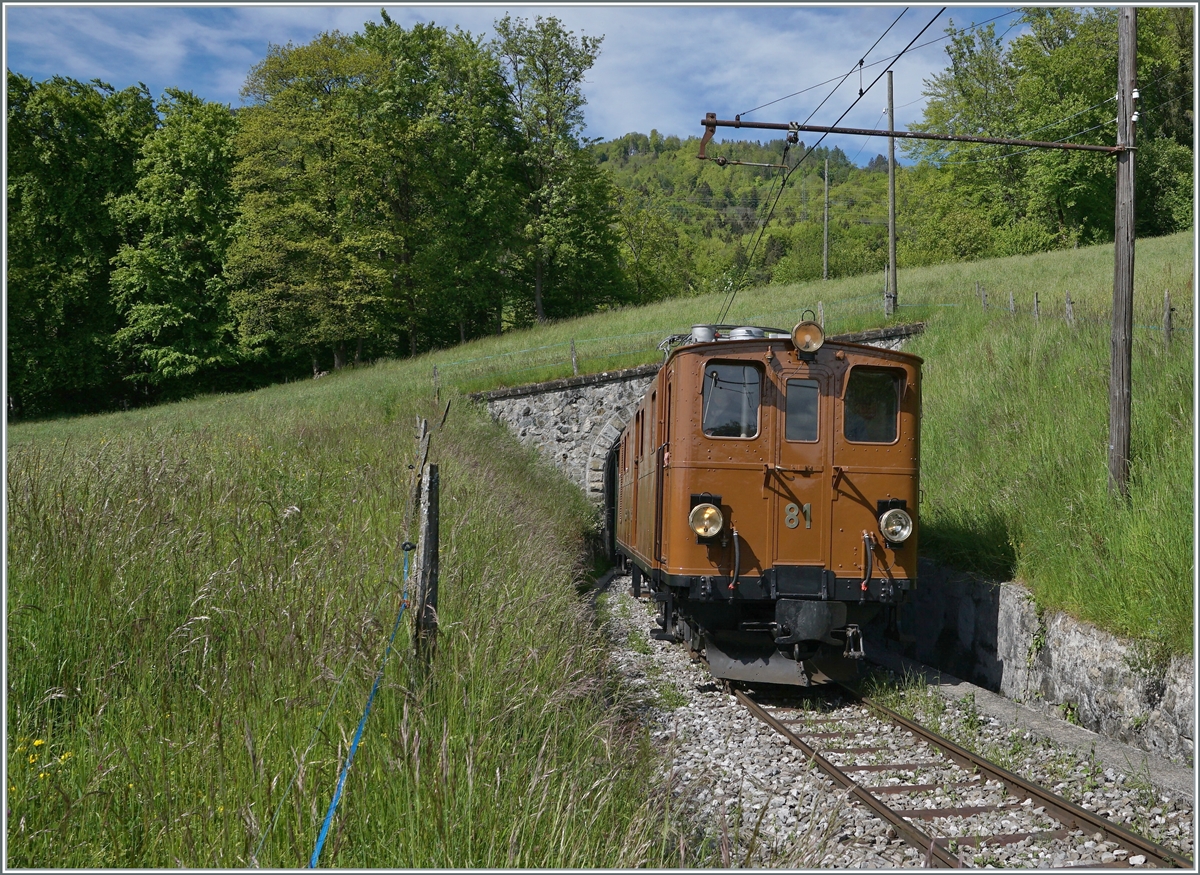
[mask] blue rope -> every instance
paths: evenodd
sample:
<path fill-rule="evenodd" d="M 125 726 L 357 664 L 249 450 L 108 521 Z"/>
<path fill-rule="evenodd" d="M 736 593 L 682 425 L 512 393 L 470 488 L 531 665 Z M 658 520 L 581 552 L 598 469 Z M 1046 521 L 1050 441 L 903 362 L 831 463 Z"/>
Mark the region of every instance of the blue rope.
<path fill-rule="evenodd" d="M 341 771 L 335 791 L 316 842 L 308 867 L 315 868 L 343 790 L 346 778 L 360 741 L 376 694 L 384 673 L 387 660 L 392 650 L 395 637 L 404 611 L 408 605 L 407 595 L 409 559 L 407 550 L 404 554 L 404 579 L 405 583 L 400 607 L 387 648 L 359 723 L 345 763 Z"/>

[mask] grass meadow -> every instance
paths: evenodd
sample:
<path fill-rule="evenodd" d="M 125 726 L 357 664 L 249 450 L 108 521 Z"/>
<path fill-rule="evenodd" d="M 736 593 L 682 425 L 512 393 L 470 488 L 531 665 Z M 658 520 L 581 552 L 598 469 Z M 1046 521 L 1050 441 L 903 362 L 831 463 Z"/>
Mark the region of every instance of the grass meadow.
<path fill-rule="evenodd" d="M 7 685 L 8 865 L 16 867 L 298 867 L 307 863 L 400 604 L 404 524 L 411 487 L 415 415 L 432 415 L 431 398 L 413 391 L 403 365 L 386 365 L 236 397 L 211 398 L 144 411 L 13 428 L 9 436 Z M 594 519 L 577 490 L 461 399 L 431 443 L 442 473 L 441 631 L 435 669 L 427 678 L 414 670 L 406 616 L 321 859 L 321 865 L 347 867 L 633 867 L 697 862 L 671 828 L 670 796 L 652 780 L 657 762 L 607 666 L 606 649 L 581 599 L 586 535 Z"/>
<path fill-rule="evenodd" d="M 1042 608 L 1063 610 L 1115 633 L 1145 639 L 1163 652 L 1193 651 L 1194 353 L 1193 234 L 1137 241 L 1132 389 L 1132 466 L 1128 504 L 1110 496 L 1107 484 L 1108 394 L 1113 268 L 1113 245 L 900 271 L 899 308 L 891 323 L 926 321 L 929 329 L 905 347 L 924 358 L 920 551 L 965 570 L 1027 584 Z M 469 389 L 570 375 L 569 343 L 574 338 L 578 357 L 592 361 L 586 370 L 646 363 L 661 357 L 653 347 L 663 336 L 718 317 L 724 299 L 712 295 L 601 314 L 480 342 L 427 357 L 426 374 L 437 364 L 440 380 Z M 883 326 L 881 275 L 750 289 L 737 294 L 727 322 L 788 327 L 821 303 L 829 334 Z M 1169 351 L 1162 342 L 1163 292 L 1170 289 L 1176 330 Z M 1066 295 L 1071 297 L 1074 325 L 1066 321 Z M 987 290 L 986 312 L 976 287 Z"/>
<path fill-rule="evenodd" d="M 7 430 L 7 732 L 8 866 L 19 867 L 305 866 L 399 608 L 417 414 L 434 419 L 432 367 L 453 407 L 432 445 L 442 475 L 441 633 L 435 671 L 416 674 L 404 622 L 320 864 L 345 867 L 651 867 L 712 864 L 712 848 L 690 846 L 653 752 L 587 609 L 588 539 L 596 517 L 574 488 L 458 393 L 569 374 L 572 339 L 584 372 L 654 361 L 661 337 L 716 318 L 723 301 L 710 295 L 611 312 L 239 396 L 208 397 L 148 410 L 17 425 Z M 1027 583 L 1040 603 L 1177 652 L 1193 650 L 1193 239 L 1183 235 L 1137 243 L 1131 501 L 1114 501 L 1106 488 L 1108 337 L 1113 247 L 901 271 L 898 322 L 926 320 L 929 329 L 908 348 L 925 358 L 921 550 L 963 568 Z M 821 301 L 830 334 L 883 325 L 879 276 L 741 291 L 728 321 L 789 326 Z M 1170 286 L 1178 310 L 1176 343 L 1165 351 L 1160 330 L 1163 288 Z M 1076 326 L 1063 320 L 1064 293 L 1075 302 Z M 988 289 L 990 310 L 980 307 L 976 282 Z M 1041 295 L 1041 318 L 1030 313 L 1034 289 Z"/>

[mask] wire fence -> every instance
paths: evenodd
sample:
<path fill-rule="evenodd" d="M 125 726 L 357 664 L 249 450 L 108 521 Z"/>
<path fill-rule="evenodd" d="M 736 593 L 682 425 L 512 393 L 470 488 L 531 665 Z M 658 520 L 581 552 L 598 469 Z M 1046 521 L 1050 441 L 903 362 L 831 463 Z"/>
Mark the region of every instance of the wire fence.
<path fill-rule="evenodd" d="M 689 324 L 623 334 L 578 338 L 523 349 L 438 363 L 433 369 L 434 384 L 451 383 L 464 392 L 535 383 L 580 374 L 592 374 L 651 363 L 663 359 L 662 342 L 670 334 L 687 332 Z M 968 286 L 960 300 L 927 300 L 918 289 L 904 295 L 896 310 L 909 322 L 943 308 L 974 309 L 993 317 L 1020 316 L 1038 320 L 1060 320 L 1079 326 L 1111 324 L 1111 309 L 1090 299 L 1074 300 L 1068 292 L 996 290 L 977 283 L 973 290 Z M 884 325 L 884 297 L 882 292 L 828 301 L 819 301 L 736 317 L 737 324 L 779 327 L 785 331 L 806 318 L 821 322 L 827 335 L 847 333 Z M 1191 334 L 1194 320 L 1190 299 L 1180 294 L 1171 304 L 1170 324 L 1165 321 L 1165 302 L 1156 307 L 1142 300 L 1135 310 L 1134 332 Z"/>

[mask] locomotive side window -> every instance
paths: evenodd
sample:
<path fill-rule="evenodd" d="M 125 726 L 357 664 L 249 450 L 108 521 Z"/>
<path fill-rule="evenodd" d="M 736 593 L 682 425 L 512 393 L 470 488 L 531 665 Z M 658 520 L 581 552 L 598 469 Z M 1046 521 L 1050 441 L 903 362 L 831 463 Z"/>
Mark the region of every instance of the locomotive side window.
<path fill-rule="evenodd" d="M 758 436 L 758 414 L 760 402 L 762 381 L 760 369 L 756 366 L 730 363 L 709 363 L 705 368 L 703 382 L 703 405 L 702 426 L 704 434 L 713 437 L 733 437 L 748 438 Z"/>
<path fill-rule="evenodd" d="M 813 442 L 818 440 L 818 415 L 819 395 L 818 382 L 810 380 L 787 379 L 785 438 L 789 441 Z"/>
<path fill-rule="evenodd" d="M 898 415 L 900 391 L 905 375 L 901 370 L 859 366 L 851 370 L 844 398 L 844 433 L 847 440 L 870 443 L 893 443 L 898 437 Z"/>

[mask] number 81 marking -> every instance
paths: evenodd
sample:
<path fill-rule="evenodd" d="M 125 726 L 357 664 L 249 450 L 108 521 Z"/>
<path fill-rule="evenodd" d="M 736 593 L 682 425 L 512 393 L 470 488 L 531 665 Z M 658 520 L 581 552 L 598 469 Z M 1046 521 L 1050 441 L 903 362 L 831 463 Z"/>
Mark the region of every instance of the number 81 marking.
<path fill-rule="evenodd" d="M 805 518 L 805 529 L 811 529 L 811 504 L 805 503 L 802 508 L 793 503 L 789 503 L 784 509 L 785 518 L 784 519 L 785 525 L 789 528 L 796 528 L 799 523 L 799 516 L 802 511 Z"/>

